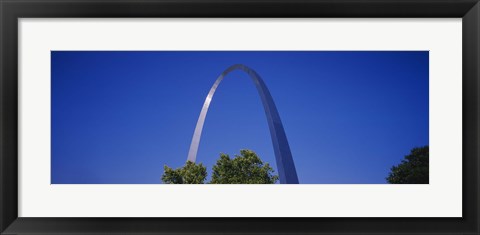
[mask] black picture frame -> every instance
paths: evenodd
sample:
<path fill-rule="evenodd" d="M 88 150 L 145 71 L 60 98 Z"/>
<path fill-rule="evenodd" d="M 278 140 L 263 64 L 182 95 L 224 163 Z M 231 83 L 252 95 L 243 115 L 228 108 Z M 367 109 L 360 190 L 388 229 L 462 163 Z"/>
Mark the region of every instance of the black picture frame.
<path fill-rule="evenodd" d="M 0 11 L 1 17 L 0 36 L 1 40 L 0 75 L 0 161 L 1 167 L 0 182 L 0 230 L 2 234 L 80 234 L 84 233 L 93 234 L 220 234 L 266 234 L 366 234 L 370 233 L 391 234 L 476 234 L 480 233 L 478 193 L 479 188 L 479 78 L 480 6 L 477 0 L 296 0 L 169 0 L 120 0 L 116 1 L 102 0 L 0 0 Z M 18 18 L 39 18 L 62 17 L 100 18 L 111 17 L 301 17 L 350 17 L 423 18 L 427 17 L 440 18 L 462 18 L 463 56 L 462 96 L 463 120 L 463 176 L 463 218 L 457 218 L 34 218 L 18 217 L 18 148 Z"/>

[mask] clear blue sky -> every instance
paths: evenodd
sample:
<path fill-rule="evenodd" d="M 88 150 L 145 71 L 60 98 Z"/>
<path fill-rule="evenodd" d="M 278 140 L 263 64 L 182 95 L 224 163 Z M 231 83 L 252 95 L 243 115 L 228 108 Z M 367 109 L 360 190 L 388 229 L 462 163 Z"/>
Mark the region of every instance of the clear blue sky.
<path fill-rule="evenodd" d="M 412 147 L 429 145 L 429 55 L 427 51 L 385 52 L 345 52 L 331 51 L 293 52 L 289 51 L 267 52 L 234 51 L 230 52 L 186 51 L 182 52 L 142 51 L 135 52 L 51 51 L 52 91 L 52 184 L 159 184 L 164 164 L 177 169 L 185 163 L 196 122 L 207 93 L 218 75 L 230 65 L 240 63 L 253 68 L 263 78 L 273 97 L 281 117 L 290 145 L 300 183 L 329 184 L 383 184 L 391 166 L 399 163 Z M 240 149 L 251 149 L 277 169 L 267 123 L 261 101 L 254 85 L 248 76 L 240 71 L 234 71 L 224 79 L 213 98 L 205 124 L 196 162 L 206 164 L 209 174 L 220 152 L 237 155 Z"/>

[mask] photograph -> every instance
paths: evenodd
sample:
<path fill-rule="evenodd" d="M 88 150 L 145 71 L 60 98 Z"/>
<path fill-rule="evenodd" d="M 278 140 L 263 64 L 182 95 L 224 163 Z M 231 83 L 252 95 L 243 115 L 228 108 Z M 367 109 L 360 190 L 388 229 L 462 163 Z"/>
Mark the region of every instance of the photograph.
<path fill-rule="evenodd" d="M 0 234 L 282 234 L 286 235 L 369 234 L 480 234 L 479 214 L 480 171 L 480 0 L 378 0 L 372 1 L 330 0 L 206 1 L 174 0 L 115 0 L 103 1 L 81 0 L 0 0 L 1 49 L 0 72 L 0 150 Z"/>
<path fill-rule="evenodd" d="M 429 184 L 429 51 L 73 51 L 51 50 L 51 161 L 50 184 Z"/>

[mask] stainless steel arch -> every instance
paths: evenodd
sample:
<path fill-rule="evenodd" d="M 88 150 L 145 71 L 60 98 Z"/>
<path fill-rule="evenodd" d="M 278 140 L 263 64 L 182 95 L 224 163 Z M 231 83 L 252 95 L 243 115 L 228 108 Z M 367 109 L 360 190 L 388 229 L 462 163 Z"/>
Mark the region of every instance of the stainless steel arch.
<path fill-rule="evenodd" d="M 248 74 L 255 84 L 261 98 L 267 119 L 273 145 L 280 181 L 283 184 L 298 184 L 298 178 L 292 156 L 284 129 L 276 107 L 269 91 L 262 79 L 253 69 L 241 64 L 235 64 L 226 69 L 217 79 L 211 88 L 206 98 L 198 119 L 190 147 L 188 155 L 187 161 L 195 162 L 204 123 L 209 106 L 215 92 L 220 83 L 227 74 L 237 69 L 244 71 Z"/>

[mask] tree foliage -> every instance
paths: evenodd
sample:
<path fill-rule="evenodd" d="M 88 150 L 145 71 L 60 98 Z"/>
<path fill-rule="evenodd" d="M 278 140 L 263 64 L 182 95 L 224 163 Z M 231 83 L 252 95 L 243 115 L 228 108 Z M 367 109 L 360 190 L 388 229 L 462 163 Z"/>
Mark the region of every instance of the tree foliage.
<path fill-rule="evenodd" d="M 231 158 L 226 154 L 221 154 L 215 165 L 213 167 L 212 180 L 208 183 L 215 184 L 274 184 L 278 180 L 278 176 L 274 175 L 274 171 L 268 163 L 264 163 L 257 155 L 256 153 L 250 150 L 241 150 L 239 155 L 235 155 L 235 158 Z M 173 169 L 165 165 L 164 168 L 164 172 L 161 178 L 164 184 L 202 184 L 206 181 L 207 173 L 206 167 L 202 163 L 198 164 L 188 161 L 187 161 L 185 165 L 177 169 Z"/>
<path fill-rule="evenodd" d="M 388 177 L 386 179 L 389 183 L 396 184 L 429 184 L 429 146 L 423 146 L 425 147 L 413 148 L 408 156 L 407 154 L 399 165 L 392 167 Z"/>
<path fill-rule="evenodd" d="M 278 180 L 278 176 L 273 174 L 275 172 L 268 163 L 264 163 L 257 155 L 254 151 L 248 150 L 241 150 L 239 155 L 235 155 L 235 158 L 231 158 L 226 154 L 221 154 L 213 168 L 211 184 L 273 184 Z"/>
<path fill-rule="evenodd" d="M 165 165 L 164 168 L 164 172 L 161 179 L 162 179 L 163 183 L 168 184 L 203 184 L 207 176 L 207 172 L 206 168 L 202 163 L 198 164 L 194 163 L 188 160 L 184 166 L 176 169 L 173 169 Z"/>

